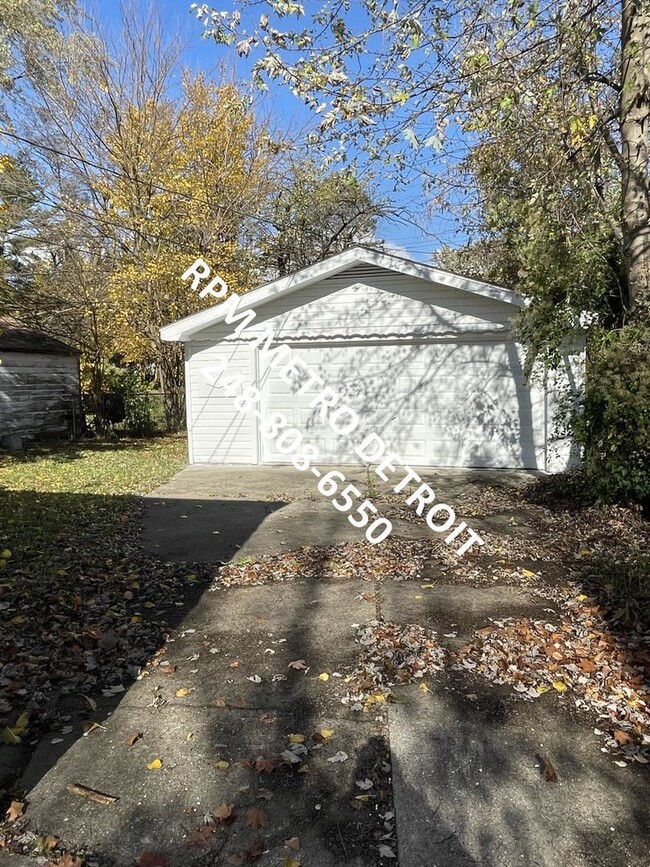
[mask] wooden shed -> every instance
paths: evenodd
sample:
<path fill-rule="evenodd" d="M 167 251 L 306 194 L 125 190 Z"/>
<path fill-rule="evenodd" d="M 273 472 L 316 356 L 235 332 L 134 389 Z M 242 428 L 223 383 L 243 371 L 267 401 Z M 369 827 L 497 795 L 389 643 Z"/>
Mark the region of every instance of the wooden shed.
<path fill-rule="evenodd" d="M 75 435 L 79 431 L 81 419 L 81 393 L 80 389 L 79 352 L 61 341 L 12 321 L 0 321 L 0 443 L 18 447 L 23 438 L 33 438 L 48 435 Z"/>

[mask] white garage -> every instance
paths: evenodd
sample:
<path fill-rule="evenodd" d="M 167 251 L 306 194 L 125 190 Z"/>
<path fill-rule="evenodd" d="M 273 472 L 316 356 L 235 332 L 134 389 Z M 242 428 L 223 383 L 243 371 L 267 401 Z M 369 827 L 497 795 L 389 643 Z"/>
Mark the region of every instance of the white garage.
<path fill-rule="evenodd" d="M 413 466 L 523 468 L 558 471 L 573 459 L 570 442 L 553 438 L 557 393 L 565 385 L 575 386 L 580 376 L 582 353 L 566 358 L 566 375 L 545 386 L 524 381 L 522 348 L 512 339 L 512 318 L 524 301 L 507 290 L 368 248 L 356 248 L 162 328 L 162 339 L 185 342 L 188 439 L 190 463 L 286 463 L 308 443 L 323 464 L 365 462 L 358 445 L 373 432 L 404 462 Z M 212 273 L 199 283 L 199 268 L 195 269 L 197 288 L 221 284 Z M 301 434 L 280 436 L 290 428 Z"/>

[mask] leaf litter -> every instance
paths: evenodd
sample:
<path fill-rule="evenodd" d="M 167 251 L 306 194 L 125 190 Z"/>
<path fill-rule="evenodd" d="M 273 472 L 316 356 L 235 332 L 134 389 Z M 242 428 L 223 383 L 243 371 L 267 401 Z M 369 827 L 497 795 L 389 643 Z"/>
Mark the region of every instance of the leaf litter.
<path fill-rule="evenodd" d="M 607 610 L 596 598 L 573 592 L 561 600 L 563 615 L 554 623 L 524 618 L 495 620 L 490 625 L 476 631 L 474 639 L 459 651 L 454 667 L 473 671 L 498 684 L 510 684 L 522 698 L 532 700 L 550 691 L 571 699 L 577 708 L 598 714 L 598 731 L 605 735 L 605 747 L 622 758 L 642 764 L 650 763 L 650 631 L 622 630 L 613 634 Z"/>
<path fill-rule="evenodd" d="M 384 702 L 391 694 L 394 686 L 410 683 L 443 670 L 445 659 L 445 651 L 438 642 L 436 632 L 413 623 L 405 625 L 382 620 L 372 620 L 366 625 L 357 626 L 355 639 L 361 648 L 356 665 L 347 680 L 348 688 L 341 702 L 350 706 L 352 710 L 360 711 L 374 704 Z"/>
<path fill-rule="evenodd" d="M 430 555 L 431 543 L 415 540 L 395 539 L 372 545 L 365 542 L 346 543 L 334 546 L 320 547 L 305 546 L 285 553 L 261 556 L 253 562 L 230 563 L 223 566 L 217 571 L 212 589 L 219 590 L 234 586 L 267 584 L 304 578 L 330 580 L 364 577 L 370 580 L 378 576 L 390 577 L 397 581 L 416 578 Z"/>

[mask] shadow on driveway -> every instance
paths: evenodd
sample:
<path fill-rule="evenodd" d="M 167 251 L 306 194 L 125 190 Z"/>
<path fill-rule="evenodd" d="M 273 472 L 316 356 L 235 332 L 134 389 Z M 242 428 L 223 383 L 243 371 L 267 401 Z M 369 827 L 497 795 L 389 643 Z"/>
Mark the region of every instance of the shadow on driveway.
<path fill-rule="evenodd" d="M 184 498 L 145 498 L 142 528 L 142 543 L 150 555 L 164 561 L 181 562 L 221 563 L 229 561 L 272 513 L 288 504 L 284 502 L 263 502 L 248 500 L 193 499 Z"/>

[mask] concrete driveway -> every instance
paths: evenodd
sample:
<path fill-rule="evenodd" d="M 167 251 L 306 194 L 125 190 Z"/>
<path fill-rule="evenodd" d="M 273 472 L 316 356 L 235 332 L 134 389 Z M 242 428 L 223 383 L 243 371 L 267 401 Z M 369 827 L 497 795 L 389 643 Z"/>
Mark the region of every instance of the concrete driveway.
<path fill-rule="evenodd" d="M 298 569 L 286 580 L 271 573 L 264 586 L 222 584 L 205 593 L 170 638 L 163 655 L 125 694 L 118 708 L 93 737 L 80 738 L 28 794 L 34 828 L 92 849 L 100 865 L 164 864 L 170 867 L 256 863 L 261 867 L 350 867 L 516 867 L 647 867 L 650 838 L 650 782 L 646 767 L 614 763 L 592 731 L 599 721 L 553 690 L 526 702 L 506 684 L 496 685 L 454 662 L 454 654 L 487 624 L 522 618 L 546 622 L 562 616 L 551 588 L 539 574 L 522 582 L 494 580 L 478 562 L 459 576 L 438 560 L 418 568 L 411 579 L 395 580 L 394 557 L 408 558 L 410 541 L 433 536 L 424 523 L 400 518 L 400 507 L 359 468 L 341 467 L 347 478 L 383 508 L 396 510 L 392 561 L 375 546 L 361 545 L 361 533 L 316 490 L 317 480 L 288 467 L 189 467 L 144 500 L 144 545 L 159 558 L 214 563 L 260 558 L 270 573 L 284 564 L 273 556 L 304 546 L 338 546 L 318 574 Z M 396 688 L 391 703 L 379 703 L 356 714 L 340 700 L 347 672 L 353 672 L 363 648 L 354 630 L 376 621 L 432 631 L 450 662 L 438 673 Z M 473 526 L 496 540 L 494 558 L 522 574 L 516 543 L 535 530 L 517 496 L 530 474 L 517 472 L 425 471 L 421 474 L 442 501 L 467 508 Z M 277 754 L 295 739 L 308 743 L 298 767 L 257 775 L 254 757 Z M 66 792 L 71 781 L 120 798 L 106 807 L 83 801 Z M 218 804 L 234 806 L 241 818 L 229 827 L 197 824 Z M 259 850 L 251 849 L 250 832 L 260 796 L 266 817 Z M 314 744 L 310 732 L 333 731 L 332 740 Z M 496 488 L 510 491 L 509 509 L 499 506 Z M 545 756 L 552 758 L 558 781 L 545 777 Z M 164 853 L 160 861 L 142 860 L 144 850 Z M 287 840 L 299 840 L 299 852 L 287 848 Z"/>
<path fill-rule="evenodd" d="M 287 465 L 259 466 L 190 466 L 151 493 L 146 500 L 143 540 L 148 549 L 162 559 L 176 561 L 226 562 L 233 557 L 253 557 L 277 551 L 289 551 L 304 545 L 333 545 L 364 540 L 363 532 L 350 524 L 346 515 L 336 510 L 318 490 L 318 478 Z M 535 473 L 511 470 L 469 470 L 416 468 L 422 480 L 434 489 L 438 501 L 454 506 L 469 492 L 496 484 L 516 487 L 525 484 Z M 390 495 L 393 502 L 403 502 L 418 486 L 412 483 L 398 495 L 393 494 L 394 482 L 386 483 L 362 467 L 352 466 L 323 467 L 323 473 L 336 468 L 369 499 L 381 503 Z M 392 518 L 392 536 L 425 539 L 434 535 L 422 519 L 416 522 Z M 479 534 L 482 527 L 501 525 L 504 517 L 491 514 L 471 521 Z"/>

